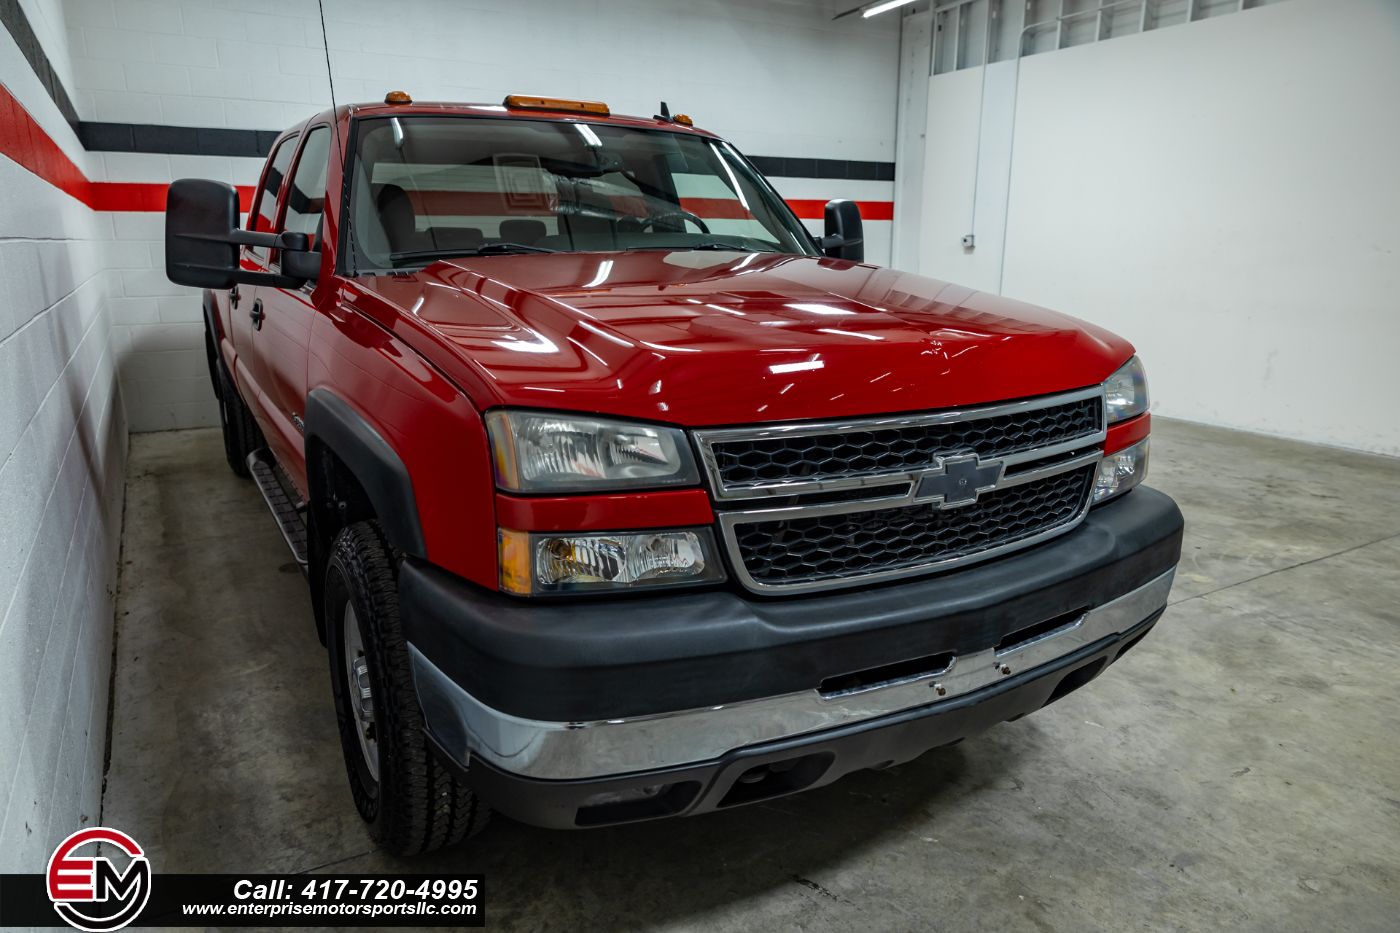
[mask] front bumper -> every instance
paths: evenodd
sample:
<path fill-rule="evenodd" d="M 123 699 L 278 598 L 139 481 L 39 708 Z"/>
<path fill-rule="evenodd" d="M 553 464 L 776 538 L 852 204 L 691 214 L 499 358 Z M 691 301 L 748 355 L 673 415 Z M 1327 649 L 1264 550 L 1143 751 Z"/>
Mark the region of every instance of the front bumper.
<path fill-rule="evenodd" d="M 902 760 L 1041 706 L 1066 682 L 1078 686 L 1066 664 L 1099 670 L 1156 620 L 1164 607 L 1181 544 L 1182 516 L 1167 496 L 1141 487 L 1121 499 L 1093 510 L 1078 528 L 1053 542 L 957 572 L 839 594 L 769 600 L 718 590 L 563 603 L 525 602 L 483 591 L 427 565 L 408 560 L 401 569 L 400 592 L 416 683 L 432 739 L 500 809 L 546 825 L 583 825 L 598 786 L 668 786 L 656 796 L 612 806 L 669 809 L 629 819 L 724 806 L 720 786 L 736 765 L 770 753 L 792 759 L 791 745 L 831 751 L 815 778 L 797 766 L 784 768 L 785 780 L 816 786 L 854 769 Z M 885 756 L 827 747 L 849 733 L 868 736 L 855 744 Z M 674 787 L 696 785 L 682 803 Z M 870 739 L 890 727 L 897 738 Z"/>
<path fill-rule="evenodd" d="M 1087 646 L 1057 660 L 957 698 L 819 732 L 736 749 L 714 760 L 673 768 L 654 768 L 632 774 L 569 780 L 542 780 L 513 773 L 484 759 L 475 759 L 462 775 L 497 810 L 520 822 L 557 829 L 585 828 L 673 816 L 693 816 L 821 787 L 855 771 L 884 768 L 905 763 L 932 749 L 949 746 L 976 735 L 1003 721 L 1013 720 L 1050 704 L 1090 681 L 1135 645 L 1153 627 L 1161 614 L 1161 609 L 1132 629 Z M 439 753 L 455 766 L 462 763 L 439 745 Z"/>

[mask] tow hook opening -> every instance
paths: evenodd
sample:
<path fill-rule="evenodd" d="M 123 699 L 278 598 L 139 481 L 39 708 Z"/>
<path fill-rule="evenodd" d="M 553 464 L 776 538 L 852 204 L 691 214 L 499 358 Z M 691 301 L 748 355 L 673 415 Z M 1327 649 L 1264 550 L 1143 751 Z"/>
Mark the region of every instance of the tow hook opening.
<path fill-rule="evenodd" d="M 828 699 L 914 680 L 943 673 L 950 669 L 954 661 L 954 656 L 950 651 L 937 654 L 915 658 L 845 674 L 829 677 L 820 682 L 817 689 L 821 696 Z"/>
<path fill-rule="evenodd" d="M 1044 638 L 1051 637 L 1077 625 L 1087 614 L 1089 607 L 1082 607 L 1047 619 L 1006 634 L 995 647 L 994 652 L 999 655 L 1012 652 Z"/>
<path fill-rule="evenodd" d="M 1106 659 L 1102 657 L 1067 674 L 1056 686 L 1044 705 L 1048 706 L 1086 684 L 1097 676 L 1106 665 Z"/>
<path fill-rule="evenodd" d="M 586 799 L 575 814 L 575 825 L 582 827 L 592 827 L 671 815 L 681 812 L 692 802 L 700 788 L 699 782 L 688 781 L 672 784 L 655 784 L 598 793 Z"/>
<path fill-rule="evenodd" d="M 744 804 L 799 791 L 815 783 L 826 771 L 834 760 L 834 755 L 827 752 L 813 754 L 754 766 L 741 773 L 717 805 L 719 809 Z"/>

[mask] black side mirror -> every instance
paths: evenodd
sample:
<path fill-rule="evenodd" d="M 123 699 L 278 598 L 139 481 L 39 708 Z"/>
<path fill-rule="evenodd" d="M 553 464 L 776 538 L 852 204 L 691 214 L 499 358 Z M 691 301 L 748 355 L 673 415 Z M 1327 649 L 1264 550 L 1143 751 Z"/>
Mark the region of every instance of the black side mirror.
<path fill-rule="evenodd" d="M 826 256 L 859 262 L 864 260 L 863 227 L 858 207 L 852 200 L 836 199 L 828 202 L 825 207 L 825 235 L 818 244 Z"/>
<path fill-rule="evenodd" d="M 321 251 L 308 249 L 299 250 L 283 247 L 281 258 L 281 270 L 284 275 L 295 279 L 299 282 L 312 281 L 319 277 L 321 262 Z"/>
<path fill-rule="evenodd" d="M 307 265 L 319 269 L 319 254 L 309 253 L 309 239 L 305 234 L 288 232 L 279 234 L 250 232 L 240 229 L 237 192 L 231 185 L 203 179 L 182 179 L 171 183 L 167 195 L 165 237 L 166 274 L 172 282 L 201 288 L 224 289 L 240 282 L 293 288 L 314 275 L 257 273 L 242 269 L 239 261 L 238 246 L 252 246 L 282 249 L 284 256 L 297 253 L 316 256 L 316 263 Z M 299 272 L 304 272 L 303 264 L 293 263 Z"/>

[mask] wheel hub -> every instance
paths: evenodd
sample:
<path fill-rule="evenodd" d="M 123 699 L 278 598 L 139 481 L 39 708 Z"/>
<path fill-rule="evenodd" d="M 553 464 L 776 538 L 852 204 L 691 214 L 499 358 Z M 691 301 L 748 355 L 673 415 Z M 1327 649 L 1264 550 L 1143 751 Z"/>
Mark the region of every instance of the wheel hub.
<path fill-rule="evenodd" d="M 362 656 L 353 660 L 350 667 L 351 689 L 357 704 L 357 715 L 362 723 L 372 723 L 374 717 L 372 701 L 372 697 L 367 660 Z"/>
<path fill-rule="evenodd" d="M 342 640 L 347 681 L 348 700 L 354 715 L 354 725 L 365 765 L 371 777 L 378 781 L 379 760 L 376 722 L 370 673 L 356 614 L 352 602 L 347 602 L 342 621 Z"/>

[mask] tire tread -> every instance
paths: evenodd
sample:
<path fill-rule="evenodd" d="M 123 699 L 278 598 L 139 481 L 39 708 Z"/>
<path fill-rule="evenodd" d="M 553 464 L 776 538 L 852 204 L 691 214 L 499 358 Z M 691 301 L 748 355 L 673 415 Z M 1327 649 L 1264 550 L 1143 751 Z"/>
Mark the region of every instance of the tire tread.
<path fill-rule="evenodd" d="M 379 843 L 397 855 L 415 855 L 459 842 L 486 827 L 490 809 L 440 760 L 428 745 L 422 714 L 413 685 L 410 661 L 402 631 L 397 592 L 396 560 L 378 522 L 359 522 L 342 529 L 332 546 L 331 565 L 342 567 L 352 599 L 357 591 L 370 611 L 366 623 L 366 647 L 378 656 L 378 668 L 388 694 L 376 704 L 376 715 L 380 717 L 380 804 L 387 802 L 387 809 L 369 821 Z M 363 815 L 365 806 L 351 766 L 351 782 Z M 335 650 L 340 636 L 330 639 L 333 666 L 342 663 Z M 347 741 L 346 755 L 360 755 L 357 742 L 352 749 Z"/>

